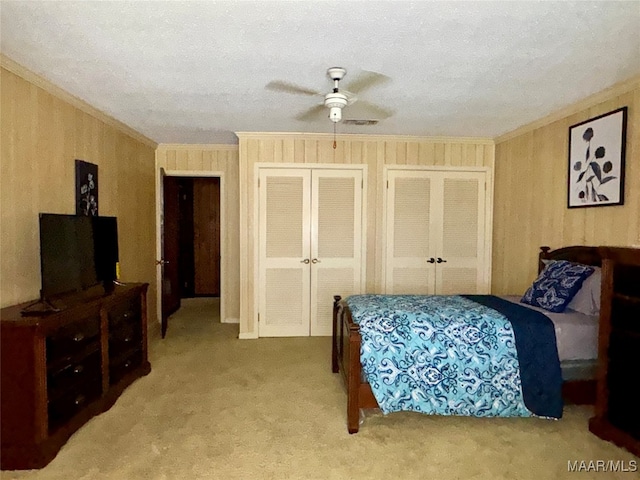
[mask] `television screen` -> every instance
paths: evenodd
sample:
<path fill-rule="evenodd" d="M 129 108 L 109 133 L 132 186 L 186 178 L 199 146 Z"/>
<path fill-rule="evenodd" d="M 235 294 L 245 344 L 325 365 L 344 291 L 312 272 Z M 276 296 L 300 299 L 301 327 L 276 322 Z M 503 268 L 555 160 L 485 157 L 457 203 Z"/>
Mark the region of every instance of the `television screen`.
<path fill-rule="evenodd" d="M 98 283 L 95 262 L 93 226 L 91 217 L 71 215 L 42 213 L 39 218 L 42 288 L 41 296 L 46 299 L 64 293 L 82 290 Z"/>

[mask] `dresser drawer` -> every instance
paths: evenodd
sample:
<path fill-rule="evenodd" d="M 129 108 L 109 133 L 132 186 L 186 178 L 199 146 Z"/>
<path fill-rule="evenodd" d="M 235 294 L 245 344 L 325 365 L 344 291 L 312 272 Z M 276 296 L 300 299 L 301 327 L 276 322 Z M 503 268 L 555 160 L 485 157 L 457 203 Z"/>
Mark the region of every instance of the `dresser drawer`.
<path fill-rule="evenodd" d="M 49 428 L 49 432 L 52 433 L 65 424 L 76 414 L 83 410 L 89 404 L 100 397 L 102 393 L 102 385 L 101 378 L 98 376 L 89 381 L 78 384 L 64 393 L 65 394 L 56 399 L 50 399 L 48 404 Z"/>
<path fill-rule="evenodd" d="M 123 352 L 142 345 L 142 334 L 140 324 L 125 323 L 121 323 L 111 328 L 109 334 L 109 354 L 110 358 L 117 357 Z"/>
<path fill-rule="evenodd" d="M 83 350 L 90 344 L 98 340 L 100 336 L 100 315 L 98 309 L 95 312 L 83 319 L 62 327 L 50 335 L 46 337 L 46 356 L 48 364 L 58 361 L 64 358 L 70 358 Z"/>
<path fill-rule="evenodd" d="M 141 321 L 141 308 L 140 299 L 137 297 L 132 297 L 112 307 L 108 310 L 109 325 L 110 329 L 124 323 L 131 323 L 139 325 Z"/>
<path fill-rule="evenodd" d="M 47 379 L 47 389 L 49 401 L 51 401 L 62 397 L 70 390 L 83 383 L 89 383 L 96 379 L 101 380 L 101 352 L 98 344 L 96 344 L 96 348 L 85 357 L 75 360 L 75 359 L 65 364 L 61 364 L 54 370 L 48 372 Z"/>
<path fill-rule="evenodd" d="M 143 352 L 141 348 L 139 349 L 130 351 L 111 361 L 109 368 L 109 382 L 111 386 L 119 382 L 125 375 L 134 370 L 142 364 L 143 360 Z"/>

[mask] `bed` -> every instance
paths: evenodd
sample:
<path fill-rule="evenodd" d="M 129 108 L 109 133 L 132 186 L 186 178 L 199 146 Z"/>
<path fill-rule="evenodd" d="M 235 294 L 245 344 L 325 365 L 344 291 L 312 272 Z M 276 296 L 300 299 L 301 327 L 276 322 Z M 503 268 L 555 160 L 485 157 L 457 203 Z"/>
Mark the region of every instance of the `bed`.
<path fill-rule="evenodd" d="M 464 296 L 452 300 L 460 304 L 463 310 L 478 313 L 474 318 L 481 318 L 488 308 L 505 309 L 513 315 L 538 315 L 537 322 L 543 322 L 542 317 L 547 318 L 544 330 L 554 332 L 553 352 L 542 352 L 550 342 L 542 338 L 523 342 L 528 323 L 522 319 L 519 326 L 509 317 L 514 331 L 520 328 L 520 344 L 528 348 L 532 357 L 521 364 L 522 393 L 531 401 L 533 395 L 538 395 L 536 402 L 548 402 L 530 416 L 560 418 L 563 400 L 573 403 L 593 403 L 595 395 L 598 323 L 598 305 L 592 304 L 586 311 L 584 306 L 576 307 L 580 312 L 568 308 L 562 313 L 552 313 L 531 305 L 522 306 L 519 296 Z M 404 301 L 423 301 L 402 296 L 362 295 L 342 299 L 339 295 L 333 298 L 332 372 L 342 374 L 347 393 L 347 424 L 349 433 L 358 433 L 361 409 L 381 408 L 384 413 L 401 410 L 421 411 L 425 413 L 484 416 L 526 416 L 530 414 L 523 411 L 522 398 L 513 401 L 513 406 L 501 400 L 501 411 L 475 411 L 471 399 L 464 399 L 464 392 L 485 373 L 473 373 L 465 377 L 466 387 L 448 385 L 458 391 L 455 401 L 467 404 L 458 411 L 432 409 L 433 398 L 421 398 L 423 404 L 413 405 L 399 393 L 393 398 L 379 402 L 376 397 L 381 398 L 380 386 L 397 373 L 397 364 L 387 362 L 382 372 L 373 373 L 371 363 L 366 359 L 364 369 L 361 360 L 361 350 L 364 345 L 368 355 L 373 350 L 366 346 L 372 336 L 368 328 L 374 323 L 363 321 L 367 312 L 372 312 L 377 308 L 396 308 L 393 302 L 409 305 Z M 560 264 L 562 260 L 592 267 L 598 272 L 602 262 L 599 247 L 573 246 L 552 250 L 548 247 L 540 247 L 538 272 L 542 272 L 550 262 Z M 591 300 L 599 300 L 599 278 L 592 274 L 590 288 L 597 291 L 598 298 Z M 582 300 L 588 285 L 585 281 L 579 296 Z M 442 302 L 441 296 L 430 296 L 429 301 Z M 354 321 L 354 310 L 362 326 Z M 507 352 L 502 362 L 510 360 Z M 429 376 L 427 367 L 422 376 Z M 547 361 L 552 362 L 544 365 L 535 365 Z M 443 404 L 452 401 L 442 398 Z M 510 381 L 505 373 L 505 384 Z M 373 389 L 368 378 L 373 379 Z M 533 374 L 531 368 L 538 368 Z"/>

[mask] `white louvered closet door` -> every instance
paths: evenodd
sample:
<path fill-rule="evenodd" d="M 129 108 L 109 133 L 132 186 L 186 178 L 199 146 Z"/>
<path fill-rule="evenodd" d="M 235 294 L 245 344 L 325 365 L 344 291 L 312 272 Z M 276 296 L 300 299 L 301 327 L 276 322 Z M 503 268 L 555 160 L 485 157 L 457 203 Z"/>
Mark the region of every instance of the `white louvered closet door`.
<path fill-rule="evenodd" d="M 444 260 L 436 265 L 436 294 L 473 294 L 488 293 L 489 287 L 485 279 L 486 268 L 485 261 L 485 172 L 451 172 L 442 172 L 442 179 L 438 188 L 442 193 L 437 195 L 441 198 L 442 218 L 441 228 L 438 229 L 437 250 L 437 260 Z"/>
<path fill-rule="evenodd" d="M 259 193 L 260 197 L 259 226 L 259 265 L 259 336 L 308 336 L 310 320 L 310 218 L 310 190 L 311 174 L 310 170 L 290 169 L 280 169 L 271 171 L 261 168 L 259 178 L 260 184 Z"/>
<path fill-rule="evenodd" d="M 386 244 L 385 285 L 388 294 L 465 294 L 488 293 L 489 288 L 485 233 L 486 229 L 486 172 L 478 171 L 389 169 L 386 209 Z"/>
<path fill-rule="evenodd" d="M 436 211 L 437 203 L 432 200 L 433 180 L 433 172 L 421 171 L 388 171 L 388 178 L 386 217 L 387 232 L 386 239 L 386 255 L 385 282 L 387 294 L 432 294 L 435 290 L 435 266 L 428 261 L 435 256 L 435 246 L 433 242 L 434 217 L 438 216 Z"/>
<path fill-rule="evenodd" d="M 259 303 L 259 336 L 327 336 L 332 334 L 332 311 L 334 295 L 346 296 L 361 292 L 362 260 L 362 170 L 335 169 L 295 169 L 261 168 L 259 176 Z"/>
<path fill-rule="evenodd" d="M 314 170 L 312 174 L 311 255 L 311 316 L 310 335 L 315 336 L 327 336 L 332 334 L 332 316 L 333 296 L 338 294 L 344 297 L 361 292 L 362 232 L 362 170 Z"/>

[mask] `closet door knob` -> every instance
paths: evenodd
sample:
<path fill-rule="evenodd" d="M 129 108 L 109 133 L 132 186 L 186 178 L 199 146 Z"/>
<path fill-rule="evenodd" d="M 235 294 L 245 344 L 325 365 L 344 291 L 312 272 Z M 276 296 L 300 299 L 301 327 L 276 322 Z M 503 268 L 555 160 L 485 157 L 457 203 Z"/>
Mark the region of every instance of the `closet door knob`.
<path fill-rule="evenodd" d="M 303 259 L 305 260 L 301 260 L 300 263 L 309 264 L 310 262 L 310 260 L 308 259 Z"/>
<path fill-rule="evenodd" d="M 448 261 L 441 259 L 443 258 L 438 257 L 437 259 L 437 263 L 445 263 Z"/>
<path fill-rule="evenodd" d="M 428 261 L 427 259 L 427 262 L 432 264 L 436 262 L 435 258 L 431 257 Z"/>
<path fill-rule="evenodd" d="M 310 262 L 314 264 L 320 263 L 320 260 L 316 258 L 315 258 Z"/>

